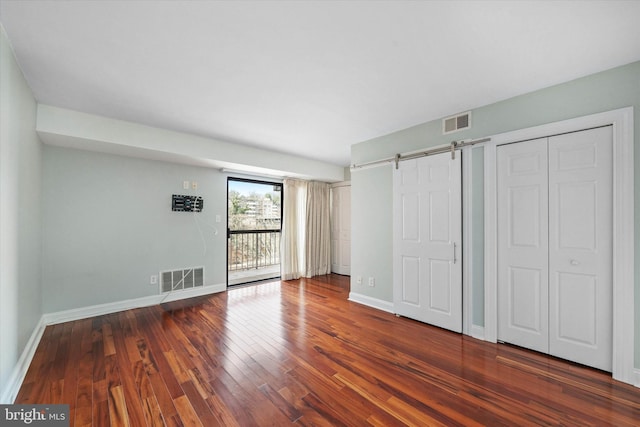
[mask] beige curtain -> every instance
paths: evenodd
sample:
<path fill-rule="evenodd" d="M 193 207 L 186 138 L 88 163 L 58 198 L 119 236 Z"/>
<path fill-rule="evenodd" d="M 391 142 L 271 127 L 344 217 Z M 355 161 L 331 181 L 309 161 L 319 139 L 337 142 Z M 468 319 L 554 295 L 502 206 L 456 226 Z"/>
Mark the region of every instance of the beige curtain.
<path fill-rule="evenodd" d="M 281 242 L 281 274 L 282 280 L 290 280 L 302 277 L 311 277 L 330 273 L 330 201 L 329 185 L 325 183 L 304 181 L 286 178 L 283 182 L 284 197 L 282 237 Z"/>
<path fill-rule="evenodd" d="M 330 273 L 330 201 L 329 184 L 318 182 L 309 182 L 307 186 L 306 209 L 305 240 L 305 277 L 311 277 Z"/>
<path fill-rule="evenodd" d="M 306 200 L 307 182 L 293 179 L 285 179 L 283 182 L 284 203 L 283 208 L 283 222 L 281 244 L 281 276 L 282 280 L 288 280 L 297 279 L 303 276 L 305 270 L 304 259 L 305 254 L 304 249 L 304 240 L 305 236 L 304 229 L 306 206 Z"/>

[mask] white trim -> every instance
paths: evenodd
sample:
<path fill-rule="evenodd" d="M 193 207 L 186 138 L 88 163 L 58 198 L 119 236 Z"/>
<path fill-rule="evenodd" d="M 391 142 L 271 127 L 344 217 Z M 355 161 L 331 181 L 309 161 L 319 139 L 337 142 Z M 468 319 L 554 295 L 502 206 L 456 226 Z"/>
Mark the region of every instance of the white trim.
<path fill-rule="evenodd" d="M 470 334 L 469 335 L 474 338 L 481 340 L 485 340 L 485 328 L 481 326 L 471 324 Z"/>
<path fill-rule="evenodd" d="M 171 292 L 167 294 L 163 294 L 163 300 L 159 303 L 165 303 L 180 300 L 201 296 L 207 295 L 215 293 L 223 292 L 227 290 L 227 286 L 224 282 L 220 284 L 207 285 L 200 287 L 190 289 L 186 289 L 179 292 Z"/>
<path fill-rule="evenodd" d="M 634 366 L 634 323 L 635 308 L 634 299 L 635 273 L 634 254 L 635 240 L 634 205 L 635 201 L 634 186 L 634 161 L 633 108 L 626 108 L 613 122 L 613 154 L 614 162 L 613 171 L 614 175 L 613 198 L 613 236 L 614 241 L 613 250 L 613 284 L 614 288 L 613 309 L 613 378 L 625 382 L 631 382 Z"/>
<path fill-rule="evenodd" d="M 46 325 L 52 325 L 72 321 L 79 320 L 126 310 L 154 305 L 159 303 L 161 298 L 156 295 L 144 297 L 114 302 L 60 311 L 51 313 L 47 313 L 42 316 Z"/>
<path fill-rule="evenodd" d="M 394 313 L 393 304 L 394 303 L 374 298 L 366 295 L 350 292 L 348 300 L 354 302 L 364 305 L 390 313 Z"/>
<path fill-rule="evenodd" d="M 615 110 L 496 135 L 491 137 L 491 141 L 485 144 L 485 330 L 487 341 L 497 342 L 497 278 L 496 274 L 497 256 L 496 236 L 498 227 L 496 212 L 496 147 L 501 144 L 517 142 L 606 125 L 613 125 L 613 298 L 613 355 L 612 378 L 634 385 L 634 268 L 634 165 L 633 106 Z"/>
<path fill-rule="evenodd" d="M 640 388 L 640 369 L 635 369 L 634 371 L 634 375 L 635 379 L 633 384 L 635 385 L 633 386 Z"/>
<path fill-rule="evenodd" d="M 46 325 L 44 322 L 44 316 L 42 316 L 33 331 L 22 353 L 9 378 L 8 382 L 4 388 L 4 390 L 0 390 L 0 404 L 13 404 L 28 370 L 36 350 L 44 332 Z"/>
<path fill-rule="evenodd" d="M 472 198 L 473 194 L 472 189 L 472 146 L 462 148 L 462 213 L 462 300 L 462 314 L 463 318 L 462 333 L 466 335 L 471 335 L 473 308 L 472 302 L 473 300 L 471 281 L 473 274 L 472 262 L 473 258 L 472 243 Z"/>
<path fill-rule="evenodd" d="M 496 142 L 491 142 L 484 145 L 484 296 L 484 320 L 485 340 L 496 343 L 497 341 L 497 223 L 496 189 L 497 187 L 495 162 L 496 156 Z"/>
<path fill-rule="evenodd" d="M 117 312 L 132 309 L 150 306 L 168 302 L 190 298 L 209 294 L 221 292 L 226 290 L 226 284 L 211 285 L 166 293 L 161 295 L 155 295 L 126 300 L 61 311 L 52 313 L 43 314 L 45 325 L 49 325 L 88 318 Z"/>

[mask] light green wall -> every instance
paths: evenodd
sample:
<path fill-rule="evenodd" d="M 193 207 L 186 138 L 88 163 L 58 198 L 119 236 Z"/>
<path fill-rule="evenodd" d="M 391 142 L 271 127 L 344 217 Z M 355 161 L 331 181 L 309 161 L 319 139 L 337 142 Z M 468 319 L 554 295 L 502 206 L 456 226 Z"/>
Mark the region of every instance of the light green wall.
<path fill-rule="evenodd" d="M 345 167 L 344 170 L 344 181 L 350 181 L 351 177 L 350 167 Z"/>
<path fill-rule="evenodd" d="M 451 135 L 442 135 L 440 120 L 429 122 L 352 146 L 351 164 L 358 164 L 392 156 L 396 153 L 406 152 L 448 143 L 453 139 L 479 138 L 506 132 L 630 106 L 634 106 L 634 120 L 635 170 L 640 172 L 640 61 L 627 65 L 472 110 L 473 128 Z M 391 181 L 392 177 L 390 165 L 352 172 L 352 290 L 367 296 L 392 302 L 392 259 L 391 254 L 392 240 Z M 482 282 L 481 271 L 475 268 L 472 286 L 476 291 L 473 298 L 473 322 L 481 327 L 484 323 L 482 301 L 479 297 Z M 389 281 L 378 281 L 375 289 L 355 285 L 356 275 L 366 276 L 384 270 Z M 640 326 L 640 268 L 635 269 L 635 324 Z M 640 224 L 640 173 L 635 173 L 635 223 Z M 635 327 L 635 366 L 640 368 L 640 327 Z M 635 266 L 640 265 L 640 226 L 635 229 Z M 477 181 L 474 185 L 474 213 L 483 201 Z M 482 248 L 483 235 L 474 235 L 474 249 Z M 482 171 L 474 167 L 473 181 L 480 179 Z M 474 153 L 474 166 L 480 161 Z M 479 224 L 479 218 L 474 218 L 474 225 Z M 474 259 L 474 268 L 478 261 Z"/>
<path fill-rule="evenodd" d="M 392 206 L 392 171 L 390 167 L 363 170 L 351 175 L 351 191 L 352 244 L 355 243 L 357 249 L 352 246 L 351 257 L 351 292 L 362 294 L 385 301 L 392 301 L 392 243 L 392 230 L 391 226 Z M 373 277 L 376 283 L 375 287 L 368 287 L 368 277 Z M 358 276 L 362 277 L 362 283 L 358 284 L 356 280 Z M 366 227 L 359 222 L 366 221 Z M 353 193 L 353 188 L 359 189 Z"/>
<path fill-rule="evenodd" d="M 205 285 L 221 285 L 226 283 L 226 175 L 214 169 L 133 158 L 74 149 L 46 146 L 44 152 L 44 184 L 43 211 L 44 243 L 43 276 L 47 278 L 43 296 L 44 311 L 48 313 L 158 294 L 158 286 L 149 284 L 150 275 L 166 270 L 198 266 L 205 266 Z M 204 197 L 204 210 L 200 213 L 172 212 L 171 207 L 171 194 L 198 194 Z M 183 181 L 197 181 L 199 190 L 183 190 Z M 215 223 L 216 215 L 221 215 L 221 223 Z"/>
<path fill-rule="evenodd" d="M 17 64 L 3 29 L 0 25 L 0 403 L 9 403 L 13 385 L 10 381 L 20 356 L 42 314 L 40 295 L 41 291 L 41 227 L 40 222 L 41 202 L 41 156 L 42 146 L 35 131 L 37 104 Z"/>

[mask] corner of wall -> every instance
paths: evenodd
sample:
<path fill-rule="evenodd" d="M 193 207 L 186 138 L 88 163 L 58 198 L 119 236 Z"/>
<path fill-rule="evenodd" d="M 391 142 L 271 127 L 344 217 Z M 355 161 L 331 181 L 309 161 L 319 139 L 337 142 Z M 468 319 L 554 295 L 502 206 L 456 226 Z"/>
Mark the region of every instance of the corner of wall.
<path fill-rule="evenodd" d="M 0 134 L 0 237 L 0 329 L 0 382 L 4 388 L 0 390 L 0 398 L 4 402 L 14 396 L 13 389 L 24 359 L 22 356 L 34 340 L 42 314 L 42 307 L 40 296 L 42 287 L 41 272 L 42 237 L 40 204 L 42 183 L 41 174 L 42 145 L 35 131 L 37 104 L 16 60 L 4 28 L 0 27 L 0 120 L 2 124 Z"/>

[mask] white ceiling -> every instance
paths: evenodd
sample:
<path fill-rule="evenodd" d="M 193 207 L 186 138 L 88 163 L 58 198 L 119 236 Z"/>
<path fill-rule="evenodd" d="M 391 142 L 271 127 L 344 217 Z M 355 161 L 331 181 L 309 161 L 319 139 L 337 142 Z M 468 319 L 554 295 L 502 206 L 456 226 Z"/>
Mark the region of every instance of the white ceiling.
<path fill-rule="evenodd" d="M 349 164 L 350 145 L 415 125 L 640 59 L 640 1 L 94 1 L 34 1 L 0 0 L 0 18 L 31 88 L 41 103 L 293 154 L 345 166 Z"/>

